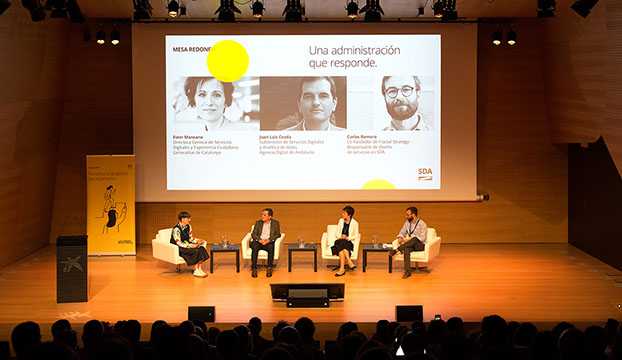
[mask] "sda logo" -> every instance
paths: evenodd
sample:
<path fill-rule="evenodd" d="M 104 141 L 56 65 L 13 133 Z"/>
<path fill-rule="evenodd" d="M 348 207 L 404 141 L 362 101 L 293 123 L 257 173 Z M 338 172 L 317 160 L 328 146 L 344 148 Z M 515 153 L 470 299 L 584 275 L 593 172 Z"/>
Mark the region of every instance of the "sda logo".
<path fill-rule="evenodd" d="M 418 171 L 419 177 L 418 175 L 418 180 L 421 181 L 432 181 L 433 179 L 433 173 L 431 168 L 419 168 Z"/>

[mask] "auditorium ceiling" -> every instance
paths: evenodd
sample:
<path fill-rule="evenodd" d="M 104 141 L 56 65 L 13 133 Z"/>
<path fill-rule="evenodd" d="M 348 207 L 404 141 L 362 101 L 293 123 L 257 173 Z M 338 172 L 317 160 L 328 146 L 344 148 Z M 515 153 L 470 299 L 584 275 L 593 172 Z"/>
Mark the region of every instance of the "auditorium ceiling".
<path fill-rule="evenodd" d="M 536 17 L 536 0 L 457 0 L 456 7 L 460 18 L 523 18 Z M 133 14 L 133 0 L 77 0 L 86 18 L 131 18 Z M 433 18 L 432 0 L 380 0 L 380 4 L 385 13 L 384 19 L 408 19 L 417 17 L 419 7 L 425 8 L 423 17 Z M 307 19 L 340 19 L 347 20 L 345 7 L 349 0 L 301 0 Z M 179 2 L 188 9 L 188 14 L 180 19 L 192 20 L 210 19 L 215 17 L 214 13 L 219 6 L 221 0 L 183 0 Z M 265 9 L 264 18 L 278 20 L 283 18 L 282 12 L 288 0 L 264 0 Z M 169 0 L 149 0 L 153 10 L 152 19 L 163 19 L 168 17 L 166 7 Z M 251 5 L 254 0 L 235 0 L 236 5 L 243 13 L 235 15 L 237 19 L 253 20 Z M 557 0 L 557 9 L 566 9 L 572 4 L 573 0 Z M 358 0 L 359 7 L 363 6 L 366 0 Z"/>

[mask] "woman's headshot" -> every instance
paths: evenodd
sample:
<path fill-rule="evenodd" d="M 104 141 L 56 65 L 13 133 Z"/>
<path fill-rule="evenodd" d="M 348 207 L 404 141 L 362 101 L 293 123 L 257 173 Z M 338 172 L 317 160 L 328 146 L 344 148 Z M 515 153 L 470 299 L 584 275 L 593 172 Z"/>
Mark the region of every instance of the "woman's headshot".
<path fill-rule="evenodd" d="M 195 108 L 198 120 L 207 123 L 208 130 L 216 130 L 220 129 L 225 125 L 226 119 L 224 114 L 227 107 L 231 106 L 234 87 L 231 83 L 224 83 L 214 78 L 208 77 L 187 77 L 184 88 L 188 103 L 191 108 Z"/>

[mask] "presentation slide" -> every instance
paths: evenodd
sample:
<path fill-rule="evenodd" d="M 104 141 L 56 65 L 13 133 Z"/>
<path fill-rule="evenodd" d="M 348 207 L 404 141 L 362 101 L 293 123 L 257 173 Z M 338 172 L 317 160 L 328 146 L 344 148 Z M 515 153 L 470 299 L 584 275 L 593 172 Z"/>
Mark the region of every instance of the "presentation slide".
<path fill-rule="evenodd" d="M 381 34 L 375 35 L 165 35 L 166 190 L 363 190 L 386 189 L 409 190 L 441 190 L 441 34 L 418 34 L 414 35 Z M 248 69 L 240 79 L 232 82 L 223 82 L 213 77 L 208 68 L 208 54 L 222 40 L 231 40 L 242 46 L 248 55 Z"/>

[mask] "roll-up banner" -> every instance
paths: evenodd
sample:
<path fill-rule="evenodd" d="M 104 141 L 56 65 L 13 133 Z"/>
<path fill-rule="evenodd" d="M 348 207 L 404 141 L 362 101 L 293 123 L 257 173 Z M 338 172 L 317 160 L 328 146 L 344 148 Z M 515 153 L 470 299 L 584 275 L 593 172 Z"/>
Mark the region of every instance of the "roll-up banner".
<path fill-rule="evenodd" d="M 135 222 L 135 155 L 90 155 L 86 157 L 87 185 L 87 219 L 88 255 L 136 255 Z"/>

